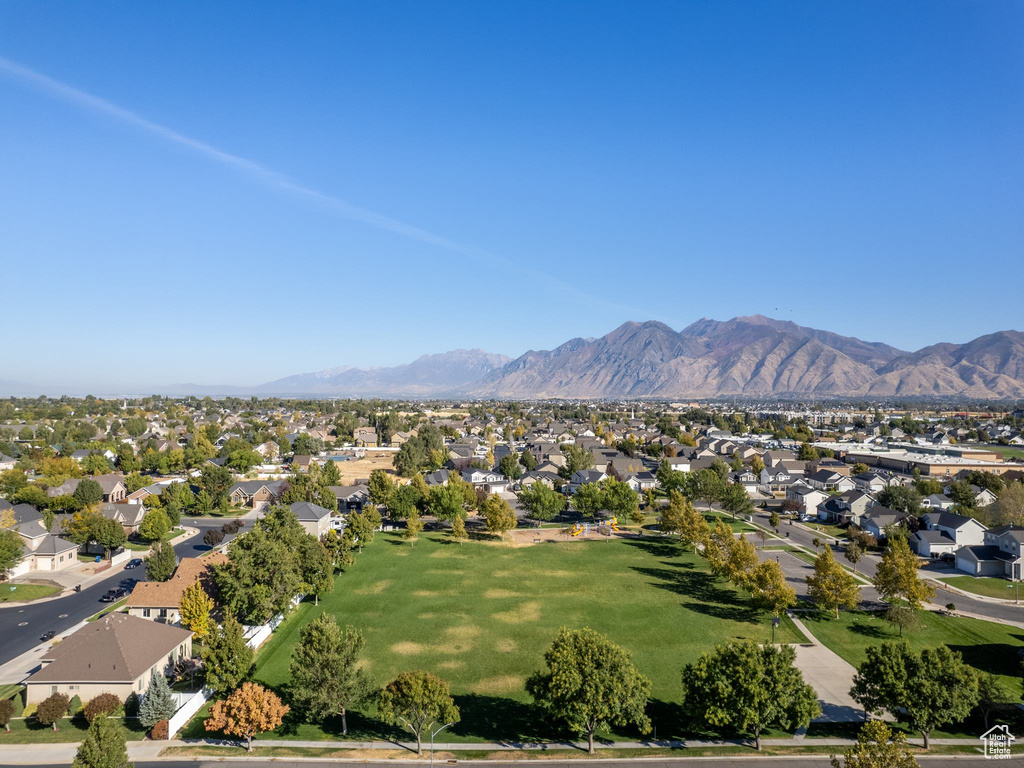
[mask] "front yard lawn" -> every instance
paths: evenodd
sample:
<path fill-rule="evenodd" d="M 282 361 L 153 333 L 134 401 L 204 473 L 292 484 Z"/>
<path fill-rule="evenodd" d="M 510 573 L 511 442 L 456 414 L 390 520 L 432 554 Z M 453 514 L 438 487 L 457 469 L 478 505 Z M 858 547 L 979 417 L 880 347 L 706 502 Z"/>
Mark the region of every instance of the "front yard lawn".
<path fill-rule="evenodd" d="M 1015 592 L 1013 582 L 1007 579 L 990 577 L 975 577 L 967 575 L 960 576 L 944 577 L 940 580 L 960 590 L 980 595 L 1008 600 L 1014 599 Z M 1021 590 L 1023 598 L 1024 590 Z"/>
<path fill-rule="evenodd" d="M 58 722 L 58 730 L 54 731 L 52 727 L 43 725 L 33 718 L 19 718 L 11 720 L 9 733 L 0 732 L 0 744 L 47 744 L 80 742 L 84 739 L 89 723 L 80 715 L 64 718 Z M 145 738 L 147 732 L 135 718 L 120 718 L 126 727 L 128 741 L 139 741 Z"/>
<path fill-rule="evenodd" d="M 9 602 L 25 602 L 48 597 L 61 592 L 63 587 L 54 585 L 34 584 L 30 583 L 14 584 L 5 583 L 0 584 L 0 603 Z"/>
<path fill-rule="evenodd" d="M 147 551 L 157 542 L 130 541 L 125 543 L 125 548 L 134 551 Z M 182 534 L 185 530 L 181 528 L 175 528 L 164 535 L 160 540 L 166 542 Z"/>

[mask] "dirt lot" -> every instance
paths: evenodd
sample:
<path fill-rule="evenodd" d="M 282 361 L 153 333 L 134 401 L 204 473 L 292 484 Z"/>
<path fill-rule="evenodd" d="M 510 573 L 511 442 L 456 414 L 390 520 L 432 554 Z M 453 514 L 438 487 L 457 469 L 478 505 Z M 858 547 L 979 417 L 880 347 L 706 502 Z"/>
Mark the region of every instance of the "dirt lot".
<path fill-rule="evenodd" d="M 364 458 L 347 461 L 336 462 L 340 472 L 342 485 L 350 485 L 361 479 L 365 480 L 369 478 L 370 474 L 373 470 L 382 469 L 394 475 L 393 462 L 394 453 L 377 453 L 368 451 Z"/>

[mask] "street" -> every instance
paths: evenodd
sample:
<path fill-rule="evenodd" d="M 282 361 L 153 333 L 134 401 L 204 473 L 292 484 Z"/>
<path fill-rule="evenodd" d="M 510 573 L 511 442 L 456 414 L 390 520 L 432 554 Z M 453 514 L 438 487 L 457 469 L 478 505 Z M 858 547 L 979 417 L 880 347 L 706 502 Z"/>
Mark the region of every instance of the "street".
<path fill-rule="evenodd" d="M 941 606 L 951 602 L 955 604 L 958 611 L 1005 621 L 1024 622 L 1024 605 L 1019 606 L 1008 603 L 997 603 L 973 598 L 947 591 L 933 581 L 937 588 L 935 603 Z M 807 548 L 814 551 L 813 539 L 818 538 L 823 541 L 829 540 L 823 535 L 817 534 L 798 525 L 792 525 L 784 519 L 779 528 L 780 535 Z M 857 564 L 857 572 L 870 579 L 875 575 L 879 556 L 872 554 L 865 554 Z M 757 524 L 770 529 L 769 513 L 757 509 L 753 517 Z M 872 587 L 864 587 L 862 591 L 863 598 L 869 602 L 878 600 L 878 596 Z M 837 560 L 846 565 L 842 548 L 834 545 L 833 550 Z M 788 581 L 797 574 L 786 572 Z M 802 591 L 798 588 L 798 594 L 805 594 L 806 590 Z M 792 586 L 797 587 L 796 583 L 791 581 Z"/>
<path fill-rule="evenodd" d="M 40 643 L 40 635 L 47 630 L 53 630 L 59 634 L 101 610 L 105 605 L 99 600 L 109 589 L 133 586 L 136 581 L 146 580 L 144 566 L 131 570 L 124 570 L 122 566 L 114 566 L 109 576 L 85 588 L 79 593 L 73 593 L 57 599 L 15 607 L 0 608 L 0 665 L 5 663 L 32 649 Z M 210 549 L 202 540 L 205 532 L 212 528 L 219 528 L 226 522 L 227 518 L 183 518 L 180 525 L 199 528 L 198 534 L 174 545 L 177 558 L 196 557 Z"/>

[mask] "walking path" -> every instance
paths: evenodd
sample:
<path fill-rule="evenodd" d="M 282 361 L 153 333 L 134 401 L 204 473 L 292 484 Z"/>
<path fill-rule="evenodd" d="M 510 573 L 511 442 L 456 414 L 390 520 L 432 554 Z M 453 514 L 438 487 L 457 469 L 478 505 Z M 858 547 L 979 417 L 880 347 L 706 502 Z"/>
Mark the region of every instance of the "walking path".
<path fill-rule="evenodd" d="M 852 698 L 850 691 L 853 686 L 853 678 L 856 671 L 854 667 L 818 641 L 802 621 L 790 612 L 788 616 L 798 628 L 812 643 L 794 645 L 796 652 L 796 665 L 803 674 L 805 680 L 818 694 L 822 712 L 813 722 L 857 722 L 865 720 L 865 712 Z"/>

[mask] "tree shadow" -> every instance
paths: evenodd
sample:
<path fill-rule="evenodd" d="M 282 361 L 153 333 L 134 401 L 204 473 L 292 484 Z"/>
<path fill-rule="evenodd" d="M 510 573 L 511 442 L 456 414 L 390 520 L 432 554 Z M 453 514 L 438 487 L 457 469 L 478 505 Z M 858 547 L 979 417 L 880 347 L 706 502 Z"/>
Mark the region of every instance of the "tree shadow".
<path fill-rule="evenodd" d="M 870 624 L 859 621 L 855 621 L 849 625 L 849 631 L 862 636 L 874 639 L 887 640 L 897 639 L 897 634 L 887 630 L 879 624 Z"/>
<path fill-rule="evenodd" d="M 656 580 L 652 586 L 692 598 L 693 602 L 683 603 L 684 607 L 702 614 L 721 619 L 753 624 L 759 623 L 762 617 L 762 612 L 749 605 L 736 604 L 737 597 L 734 591 L 723 586 L 718 577 L 708 573 L 694 570 L 682 570 L 675 568 L 648 568 L 633 566 L 632 570 Z"/>
<path fill-rule="evenodd" d="M 573 738 L 574 734 L 566 732 L 563 724 L 548 721 L 541 710 L 533 705 L 506 698 L 476 694 L 454 695 L 454 700 L 460 711 L 461 721 L 451 728 L 453 733 L 460 736 L 473 737 L 495 742 L 513 742 L 547 740 L 554 738 Z"/>
<path fill-rule="evenodd" d="M 683 553 L 683 549 L 681 544 L 673 539 L 645 538 L 634 538 L 624 539 L 627 545 L 640 549 L 654 557 L 663 558 L 677 557 Z"/>
<path fill-rule="evenodd" d="M 961 654 L 965 663 L 977 669 L 993 674 L 1012 676 L 1016 677 L 1020 674 L 1021 664 L 1020 648 L 1006 643 L 986 643 L 974 645 L 960 645 L 948 643 L 947 647 L 951 650 Z"/>

